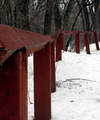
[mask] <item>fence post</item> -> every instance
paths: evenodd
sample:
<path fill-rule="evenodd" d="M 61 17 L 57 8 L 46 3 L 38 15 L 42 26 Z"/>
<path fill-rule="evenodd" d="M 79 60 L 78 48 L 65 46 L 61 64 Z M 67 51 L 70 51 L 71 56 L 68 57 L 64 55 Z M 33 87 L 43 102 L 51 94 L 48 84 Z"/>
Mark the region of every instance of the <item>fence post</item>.
<path fill-rule="evenodd" d="M 21 88 L 22 86 L 23 98 L 23 105 L 22 103 L 23 110 L 22 108 L 23 113 L 25 113 L 23 116 L 23 120 L 27 120 L 28 116 L 28 95 L 27 97 L 28 90 L 28 56 L 26 51 L 23 51 L 23 56 L 22 69 L 22 73 L 23 77 L 22 75 L 23 79 L 22 84 Z M 25 52 L 25 53 L 24 54 L 24 52 Z"/>
<path fill-rule="evenodd" d="M 97 35 L 96 31 L 94 32 L 94 36 L 96 47 L 96 49 L 99 50 L 99 47 Z"/>
<path fill-rule="evenodd" d="M 88 33 L 87 32 L 84 36 L 85 38 L 86 50 L 87 54 L 90 54 L 89 41 Z"/>
<path fill-rule="evenodd" d="M 27 120 L 27 83 L 26 72 L 26 64 L 24 64 L 24 60 L 23 55 L 21 51 L 14 53 L 3 65 L 0 70 L 0 120 Z M 24 78 L 22 77 L 25 76 Z"/>
<path fill-rule="evenodd" d="M 61 39 L 62 44 L 61 42 L 62 45 L 62 50 L 64 50 L 64 32 L 62 32 Z"/>
<path fill-rule="evenodd" d="M 80 34 L 78 32 L 76 35 L 76 53 L 80 53 Z"/>
<path fill-rule="evenodd" d="M 45 47 L 45 48 L 41 50 L 34 53 L 34 112 L 35 120 L 50 120 L 51 118 L 51 47 L 49 42 Z"/>
<path fill-rule="evenodd" d="M 55 72 L 55 44 L 54 40 L 51 44 L 51 92 L 55 92 L 56 90 L 56 85 Z"/>
<path fill-rule="evenodd" d="M 62 34 L 60 34 L 56 41 L 56 62 L 62 59 Z"/>

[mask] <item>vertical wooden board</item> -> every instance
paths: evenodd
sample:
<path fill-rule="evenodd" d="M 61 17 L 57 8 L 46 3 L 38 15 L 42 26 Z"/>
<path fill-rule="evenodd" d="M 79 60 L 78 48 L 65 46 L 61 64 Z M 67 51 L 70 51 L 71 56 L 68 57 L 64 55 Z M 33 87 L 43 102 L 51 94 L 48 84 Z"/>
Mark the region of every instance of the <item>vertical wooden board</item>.
<path fill-rule="evenodd" d="M 60 34 L 56 41 L 56 62 L 62 59 L 62 47 L 61 36 Z"/>
<path fill-rule="evenodd" d="M 28 65 L 28 57 L 27 53 L 24 53 L 23 51 L 23 56 L 22 69 L 22 77 L 23 75 L 22 82 L 22 86 L 21 84 L 22 92 L 22 96 L 23 94 L 22 99 L 22 112 L 23 112 L 22 116 L 23 116 L 22 120 L 27 120 L 28 118 L 28 95 L 27 97 L 28 93 L 28 75 L 27 77 L 28 73 L 28 69 L 27 71 Z"/>
<path fill-rule="evenodd" d="M 51 92 L 55 92 L 56 90 L 56 83 L 55 70 L 55 42 L 52 42 L 51 45 Z"/>
<path fill-rule="evenodd" d="M 87 54 L 90 54 L 90 50 L 89 43 L 89 38 L 87 33 L 84 35 L 85 39 L 86 50 Z"/>
<path fill-rule="evenodd" d="M 99 50 L 99 46 L 98 39 L 96 31 L 94 32 L 94 36 L 96 47 L 96 49 Z"/>
<path fill-rule="evenodd" d="M 3 120 L 27 120 L 27 118 L 23 119 L 25 118 L 23 116 L 27 114 L 27 113 L 23 111 L 24 107 L 25 109 L 27 108 L 25 107 L 24 106 L 23 101 L 26 101 L 26 99 L 24 95 L 24 90 L 26 89 L 24 85 L 24 88 L 22 87 L 23 83 L 23 77 L 22 73 L 23 69 L 22 67 L 23 63 L 23 57 L 22 52 L 17 52 L 14 54 L 5 62 L 0 70 L 0 119 Z"/>
<path fill-rule="evenodd" d="M 76 34 L 76 53 L 80 53 L 80 34 L 78 34 L 80 33 Z"/>
<path fill-rule="evenodd" d="M 61 42 L 62 46 L 62 50 L 64 50 L 64 33 L 62 33 L 61 40 L 62 44 Z"/>
<path fill-rule="evenodd" d="M 50 43 L 48 43 L 45 47 L 45 48 L 41 50 L 34 53 L 34 103 L 35 101 L 34 108 L 35 120 L 50 120 L 51 118 L 51 54 Z"/>

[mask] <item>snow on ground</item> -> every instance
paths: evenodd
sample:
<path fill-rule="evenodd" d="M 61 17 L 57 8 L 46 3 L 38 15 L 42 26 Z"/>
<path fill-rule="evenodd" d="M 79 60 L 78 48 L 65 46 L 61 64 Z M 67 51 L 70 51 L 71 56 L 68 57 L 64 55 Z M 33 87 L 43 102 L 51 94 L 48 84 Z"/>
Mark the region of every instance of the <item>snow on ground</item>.
<path fill-rule="evenodd" d="M 67 52 L 63 52 L 62 61 L 57 62 L 56 65 L 56 83 L 57 89 L 55 93 L 52 93 L 52 120 L 100 120 L 100 68 L 99 70 L 100 62 L 100 51 L 96 51 L 95 45 L 93 43 L 90 47 L 91 54 L 89 55 L 86 54 L 85 49 L 79 54 Z M 32 82 L 33 80 L 32 66 L 32 57 L 29 57 L 29 96 L 30 100 L 28 107 L 28 112 L 29 119 L 27 120 L 33 120 L 34 112 L 34 104 L 30 104 L 30 102 L 33 103 L 34 103 L 33 98 L 33 86 Z"/>

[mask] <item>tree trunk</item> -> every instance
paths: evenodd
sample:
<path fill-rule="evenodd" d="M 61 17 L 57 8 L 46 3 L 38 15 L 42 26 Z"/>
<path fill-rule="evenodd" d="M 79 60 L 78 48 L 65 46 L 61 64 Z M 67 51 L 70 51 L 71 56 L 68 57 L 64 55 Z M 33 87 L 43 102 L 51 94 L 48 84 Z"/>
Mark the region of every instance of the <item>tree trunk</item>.
<path fill-rule="evenodd" d="M 99 12 L 99 39 L 98 39 L 100 42 L 100 9 Z"/>
<path fill-rule="evenodd" d="M 69 27 L 69 21 L 71 13 L 75 4 L 75 1 L 74 0 L 70 0 L 68 4 L 67 9 L 64 16 L 63 23 L 63 30 L 65 31 L 69 31 L 70 30 Z M 64 42 L 65 48 L 64 46 L 65 50 L 66 51 L 67 51 L 70 41 L 72 37 L 71 35 L 69 38 L 65 37 Z"/>
<path fill-rule="evenodd" d="M 57 0 L 56 0 L 54 6 L 54 15 L 55 27 L 55 31 L 56 31 L 61 28 L 61 22 L 62 22 L 60 13 L 59 8 L 59 4 L 57 2 Z"/>
<path fill-rule="evenodd" d="M 15 9 L 15 21 L 16 19 L 15 25 L 19 28 L 26 30 L 29 30 L 30 26 L 29 28 L 29 21 L 28 12 L 29 8 L 28 10 L 29 0 L 16 0 L 15 3 L 16 8 Z"/>
<path fill-rule="evenodd" d="M 68 27 L 70 15 L 75 4 L 75 1 L 74 0 L 70 0 L 68 4 L 67 9 L 64 16 L 63 25 L 63 30 L 67 31 L 68 30 L 70 29 Z"/>
<path fill-rule="evenodd" d="M 46 9 L 44 21 L 44 29 L 43 34 L 45 35 L 49 35 L 51 32 L 51 27 L 52 13 L 52 9 L 53 5 L 52 7 L 53 1 L 54 0 L 47 0 Z"/>
<path fill-rule="evenodd" d="M 95 4 L 95 17 L 94 15 L 95 19 L 95 22 L 96 20 L 95 25 L 96 29 L 98 29 L 99 19 L 98 18 L 100 7 L 100 1 L 98 0 L 97 0 Z"/>
<path fill-rule="evenodd" d="M 90 24 L 89 17 L 89 13 L 87 9 L 87 6 L 84 6 L 83 9 L 84 18 L 85 22 L 85 30 L 88 31 L 90 30 Z M 86 0 L 82 0 L 82 4 L 83 6 L 86 2 Z"/>

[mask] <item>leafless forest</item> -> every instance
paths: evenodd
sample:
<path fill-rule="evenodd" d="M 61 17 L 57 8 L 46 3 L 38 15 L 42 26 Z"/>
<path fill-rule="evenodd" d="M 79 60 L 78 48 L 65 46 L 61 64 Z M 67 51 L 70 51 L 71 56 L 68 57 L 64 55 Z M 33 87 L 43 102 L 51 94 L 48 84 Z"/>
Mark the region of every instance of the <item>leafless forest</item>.
<path fill-rule="evenodd" d="M 100 0 L 0 0 L 0 23 L 12 26 L 23 29 L 28 30 L 46 35 L 50 35 L 59 29 L 67 31 L 89 31 L 96 30 L 98 34 L 99 39 L 100 37 Z M 71 47 L 70 51 L 74 50 L 75 42 L 74 36 L 68 36 L 64 39 L 66 39 L 65 46 L 66 44 L 66 48 L 65 48 L 67 51 L 69 44 Z M 82 35 L 81 38 L 81 48 L 84 47 L 84 40 Z M 93 36 L 88 36 L 90 37 L 90 41 L 88 42 L 93 43 L 94 41 Z"/>

